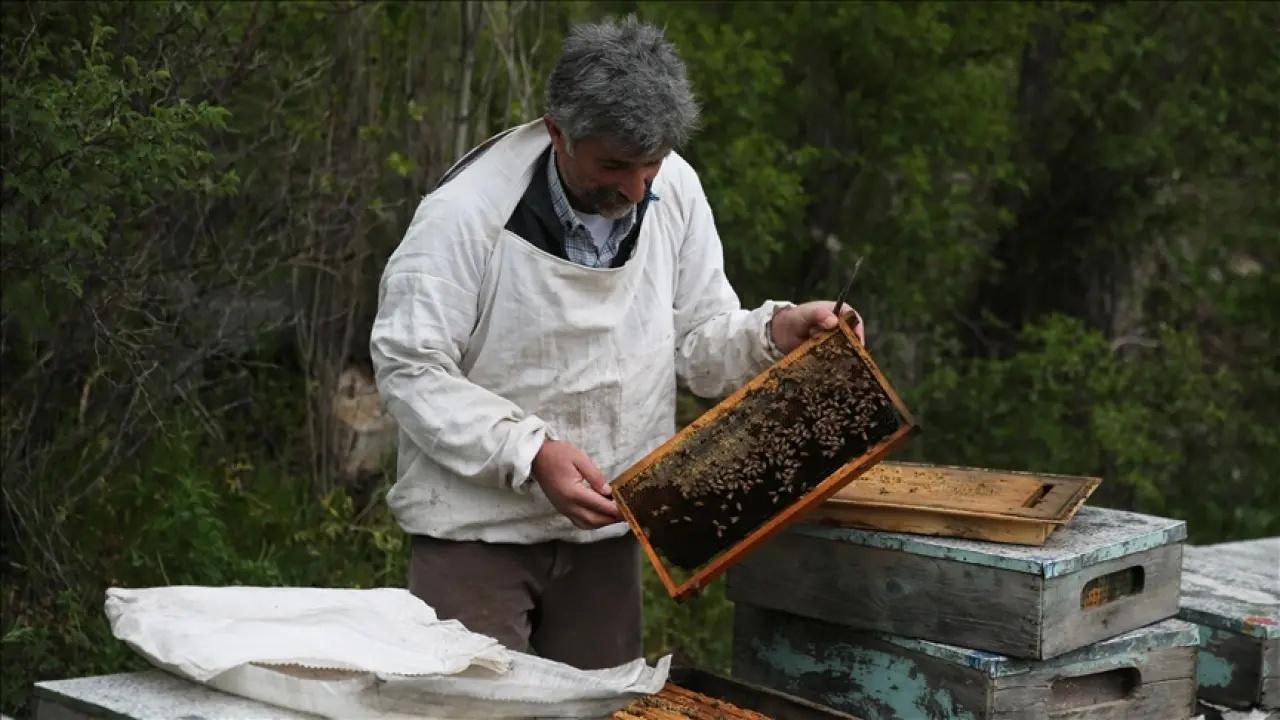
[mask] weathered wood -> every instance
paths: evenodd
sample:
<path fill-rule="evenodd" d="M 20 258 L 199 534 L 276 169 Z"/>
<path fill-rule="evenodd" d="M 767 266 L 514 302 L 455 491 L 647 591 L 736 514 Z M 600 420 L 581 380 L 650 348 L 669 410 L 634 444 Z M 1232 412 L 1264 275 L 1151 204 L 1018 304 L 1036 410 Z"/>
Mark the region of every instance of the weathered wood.
<path fill-rule="evenodd" d="M 612 483 L 613 496 L 668 593 L 679 601 L 694 593 L 748 553 L 876 463 L 905 440 L 915 426 L 910 414 L 845 322 L 838 329 L 809 340 L 633 466 Z"/>
<path fill-rule="evenodd" d="M 1117 653 L 1111 657 L 1050 666 L 1022 674 L 996 680 L 993 697 L 993 717 L 998 720 L 1034 720 L 1047 717 L 1056 720 L 1158 720 L 1191 717 L 1194 711 L 1196 654 L 1195 646 L 1189 645 Z"/>
<path fill-rule="evenodd" d="M 1178 612 L 1182 553 L 1182 544 L 1174 543 L 1095 565 L 1075 573 L 1046 580 L 1041 608 L 1042 623 L 1040 657 L 1052 657 L 1147 624 L 1175 616 Z M 1111 598 L 1100 604 L 1089 606 L 1085 593 L 1091 583 L 1117 574 L 1136 575 L 1141 578 L 1141 586 L 1120 597 Z"/>
<path fill-rule="evenodd" d="M 1257 703 L 1261 695 L 1262 669 L 1262 654 L 1259 639 L 1199 625 L 1201 646 L 1199 678 L 1199 696 L 1211 702 L 1237 708 L 1248 708 Z"/>
<path fill-rule="evenodd" d="M 300 720 L 316 716 L 266 704 L 217 691 L 160 670 L 39 682 L 34 685 L 34 696 L 38 700 L 36 720 L 62 720 L 66 718 L 100 718 L 140 720 L 157 720 L 190 717 L 267 720 Z"/>
<path fill-rule="evenodd" d="M 830 541 L 798 533 L 784 533 L 728 573 L 727 594 L 731 600 L 858 628 L 931 639 L 1032 657 L 1039 653 L 1039 628 L 1044 579 L 1030 574 L 976 567 L 964 563 Z"/>
<path fill-rule="evenodd" d="M 1008 704 L 1006 710 L 997 712 L 992 716 L 993 720 L 1111 720 L 1176 720 L 1194 717 L 1195 685 L 1194 677 L 1183 680 L 1159 682 L 1141 685 L 1133 693 L 1122 700 L 1077 706 L 1046 704 L 1040 700 L 1022 699 L 1011 695 L 1001 700 Z"/>
<path fill-rule="evenodd" d="M 1097 478 L 1051 475 L 944 466 L 886 462 L 872 468 L 808 515 L 810 521 L 842 526 L 1034 545 L 1041 545 L 1055 528 L 1068 522 L 1101 481 Z"/>
<path fill-rule="evenodd" d="M 948 720 L 982 720 L 987 699 L 987 684 L 979 671 L 896 646 L 876 636 L 790 615 L 739 604 L 734 611 L 733 676 L 776 689 L 871 720 L 900 720 L 920 718 L 944 718 Z"/>
<path fill-rule="evenodd" d="M 1252 541 L 1188 547 L 1185 554 L 1182 584 L 1182 615 L 1190 621 L 1260 639 L 1280 638 L 1280 538 L 1265 538 Z"/>
<path fill-rule="evenodd" d="M 1268 708 L 1280 708 L 1280 676 L 1272 676 L 1263 677 L 1259 701 L 1260 706 Z M 1270 667 L 1280 666 L 1280 643 L 1273 642 L 1269 643 Z"/>
<path fill-rule="evenodd" d="M 1172 619 L 1045 661 L 1023 661 L 955 646 L 858 631 L 842 626 L 740 604 L 735 607 L 734 674 L 871 719 L 914 720 L 921 717 L 942 720 L 1013 720 L 1051 718 L 1055 720 L 1176 720 L 1191 717 L 1194 703 L 1197 636 L 1193 626 Z"/>
<path fill-rule="evenodd" d="M 925 639 L 1041 660 L 1171 617 L 1177 612 L 1182 522 L 1088 507 L 1040 549 L 1004 545 L 800 525 L 775 539 L 729 572 L 729 599 L 863 629 Z M 1115 572 L 1141 574 L 1142 586 L 1129 588 L 1129 594 L 1113 598 L 1090 584 Z"/>
<path fill-rule="evenodd" d="M 1239 708 L 1256 705 L 1280 709 L 1280 537 L 1256 540 L 1186 548 L 1183 565 L 1180 618 L 1196 623 L 1200 627 L 1201 659 L 1199 674 L 1200 697 L 1214 703 Z"/>
<path fill-rule="evenodd" d="M 1073 573 L 1092 565 L 1186 539 L 1186 525 L 1183 521 L 1136 513 L 1086 506 L 1042 547 L 1029 547 L 941 537 L 924 537 L 900 533 L 876 532 L 803 523 L 792 527 L 791 532 L 869 547 L 899 550 L 920 556 L 959 561 L 973 565 L 1033 574 L 1048 578 Z"/>

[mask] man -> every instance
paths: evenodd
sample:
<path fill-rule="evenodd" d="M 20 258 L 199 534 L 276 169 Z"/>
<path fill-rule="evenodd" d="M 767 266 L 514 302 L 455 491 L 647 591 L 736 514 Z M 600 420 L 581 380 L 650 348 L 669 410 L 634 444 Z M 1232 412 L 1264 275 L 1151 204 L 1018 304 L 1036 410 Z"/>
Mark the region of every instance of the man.
<path fill-rule="evenodd" d="M 371 346 L 380 391 L 400 428 L 398 479 L 387 498 L 399 523 L 413 537 L 409 589 L 441 614 L 517 649 L 589 669 L 617 665 L 641 655 L 639 552 L 611 497 L 608 482 L 673 434 L 677 377 L 698 395 L 713 397 L 730 392 L 815 333 L 836 326 L 831 303 L 768 303 L 745 311 L 723 273 L 723 254 L 707 199 L 693 169 L 675 153 L 695 126 L 698 111 L 682 62 L 659 29 L 630 19 L 575 27 L 549 80 L 546 117 L 500 134 L 467 155 L 420 204 L 404 239 L 385 267 Z"/>

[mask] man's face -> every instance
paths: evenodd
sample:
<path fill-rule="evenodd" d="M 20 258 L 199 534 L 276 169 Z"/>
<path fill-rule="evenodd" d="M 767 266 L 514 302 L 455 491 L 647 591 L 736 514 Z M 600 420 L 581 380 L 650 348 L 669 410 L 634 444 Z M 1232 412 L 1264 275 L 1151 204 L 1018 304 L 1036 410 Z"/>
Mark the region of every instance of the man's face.
<path fill-rule="evenodd" d="M 581 139 L 572 144 L 572 156 L 568 151 L 567 137 L 547 115 L 544 119 L 555 147 L 561 179 L 575 208 L 580 211 L 614 219 L 626 216 L 632 208 L 643 200 L 667 153 L 663 151 L 652 156 L 638 157 L 620 150 L 604 138 L 594 136 Z"/>

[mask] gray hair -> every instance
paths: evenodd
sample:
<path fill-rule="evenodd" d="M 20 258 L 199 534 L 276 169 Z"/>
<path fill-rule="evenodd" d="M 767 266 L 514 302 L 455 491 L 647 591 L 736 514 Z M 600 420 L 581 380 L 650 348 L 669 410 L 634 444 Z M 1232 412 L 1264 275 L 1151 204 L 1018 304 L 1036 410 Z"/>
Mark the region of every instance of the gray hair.
<path fill-rule="evenodd" d="M 661 30 L 630 15 L 623 20 L 577 25 L 566 39 L 561 55 L 549 78 L 546 95 L 548 112 L 570 143 L 591 136 L 604 136 L 625 150 L 647 156 L 684 145 L 697 125 L 699 107 L 688 82 L 685 65 Z"/>

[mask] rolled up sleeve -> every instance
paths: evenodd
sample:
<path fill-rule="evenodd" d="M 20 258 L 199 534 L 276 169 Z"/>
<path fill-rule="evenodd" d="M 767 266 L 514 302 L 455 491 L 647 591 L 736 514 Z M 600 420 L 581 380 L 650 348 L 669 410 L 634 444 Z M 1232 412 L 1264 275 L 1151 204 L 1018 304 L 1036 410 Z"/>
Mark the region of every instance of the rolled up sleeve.
<path fill-rule="evenodd" d="M 743 309 L 724 272 L 723 249 L 709 204 L 699 185 L 695 183 L 685 236 L 680 251 L 674 306 L 677 337 L 676 367 L 678 376 L 693 393 L 705 397 L 719 397 L 733 391 L 781 357 L 767 335 L 769 321 L 776 310 L 791 303 L 768 301 L 754 310 Z"/>

